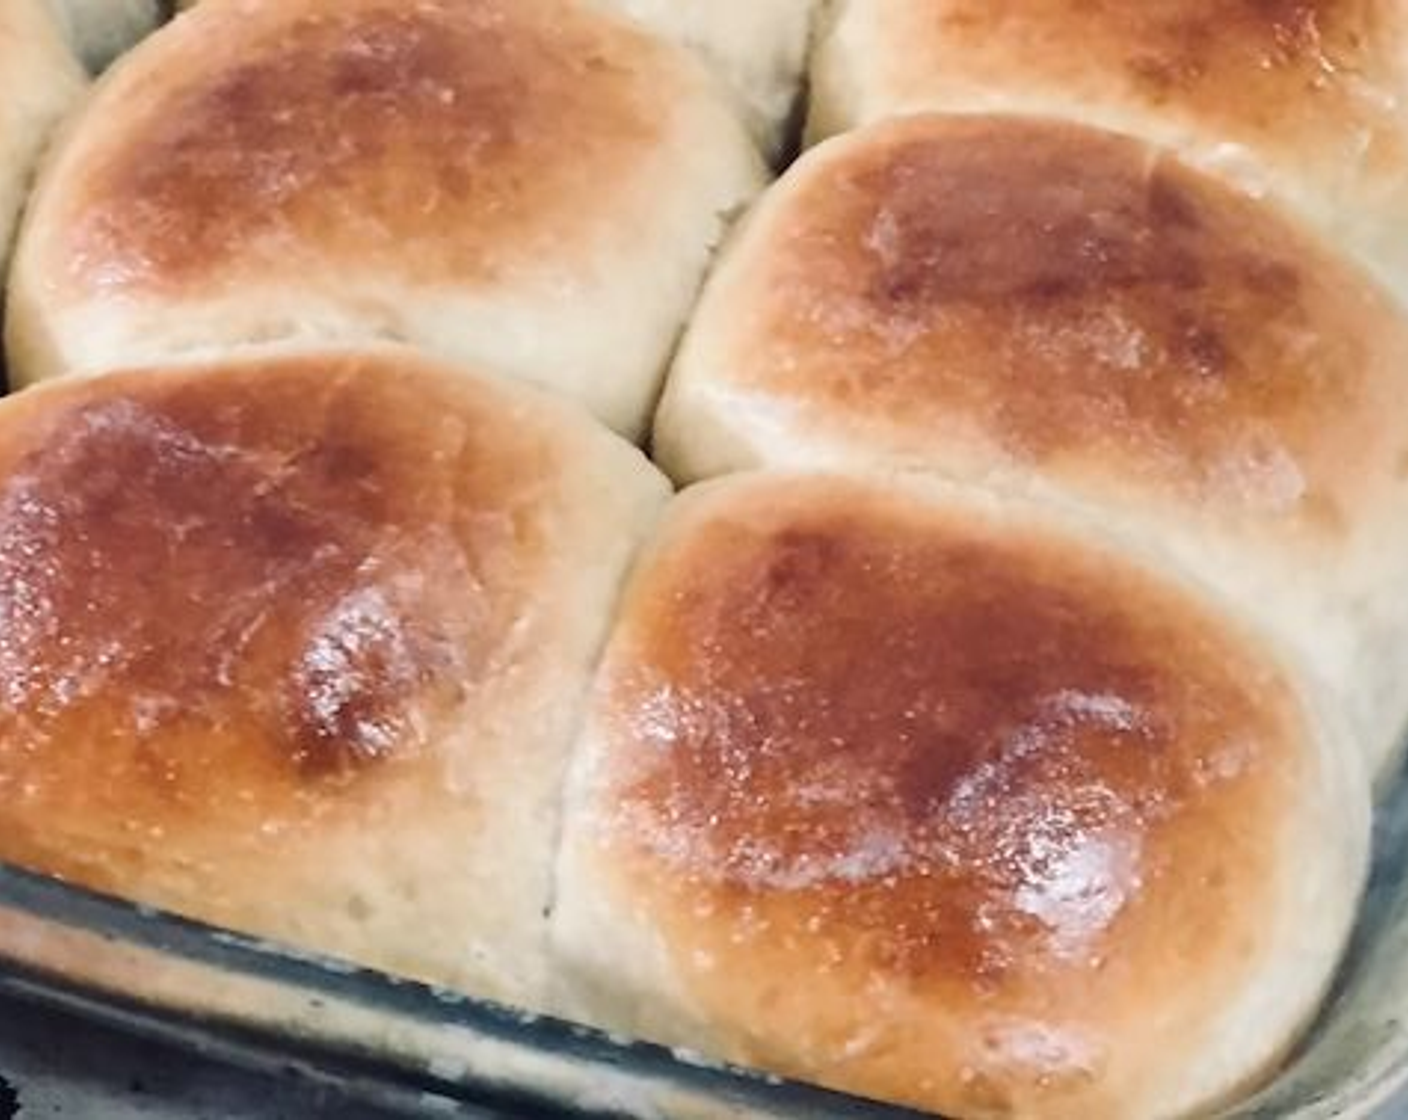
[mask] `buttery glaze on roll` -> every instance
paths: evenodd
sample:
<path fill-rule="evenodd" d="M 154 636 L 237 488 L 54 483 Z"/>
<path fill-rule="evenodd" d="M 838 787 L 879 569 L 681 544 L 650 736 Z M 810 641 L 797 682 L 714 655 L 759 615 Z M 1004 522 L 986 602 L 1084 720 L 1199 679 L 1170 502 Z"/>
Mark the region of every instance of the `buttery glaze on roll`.
<path fill-rule="evenodd" d="M 762 463 L 884 462 L 1089 507 L 1113 528 L 1152 541 L 1260 617 L 1342 691 L 1367 755 L 1380 763 L 1396 749 L 1408 710 L 1402 682 L 1408 675 L 1408 324 L 1370 280 L 1281 216 L 1139 142 L 1075 125 L 1030 119 L 918 115 L 861 129 L 812 151 L 761 201 L 711 282 L 675 368 L 657 424 L 655 454 L 678 479 L 691 479 Z"/>
<path fill-rule="evenodd" d="M 168 368 L 56 383 L 0 403 L 0 860 L 223 926 L 531 1008 L 543 1003 L 545 924 L 563 769 L 584 689 L 630 553 L 666 498 L 666 483 L 635 450 L 567 406 L 520 387 L 468 378 L 395 350 Z"/>
<path fill-rule="evenodd" d="M 1268 647 L 1215 603 L 1014 501 L 843 478 L 748 475 L 688 491 L 632 578 L 594 693 L 587 734 L 574 759 L 553 934 L 574 983 L 566 1003 L 609 1027 L 843 1089 L 961 1117 L 1161 1118 L 1206 1108 L 1267 1075 L 1313 1012 L 1345 943 L 1366 866 L 1368 801 L 1354 760 Z"/>
<path fill-rule="evenodd" d="M 206 0 L 145 42 L 105 80 L 53 159 L 35 197 L 11 280 L 7 342 L 12 369 L 19 382 L 226 350 L 235 346 L 388 338 L 567 393 L 625 434 L 641 432 L 665 362 L 726 219 L 762 182 L 758 153 L 708 74 L 686 53 L 603 11 L 565 0 Z"/>
<path fill-rule="evenodd" d="M 1335 243 L 1365 259 L 1401 296 L 1408 297 L 1408 240 L 1394 233 L 1408 222 L 1408 8 L 1398 0 L 1162 0 L 1158 3 L 1052 0 L 839 0 L 813 62 L 810 132 L 814 140 L 893 114 L 925 110 L 1046 114 L 1094 124 L 1174 147 L 1189 161 L 1216 170 L 1255 192 L 1284 198 Z"/>
<path fill-rule="evenodd" d="M 85 76 L 65 46 L 55 21 L 41 0 L 0 0 L 0 265 L 7 261 L 15 222 L 27 193 L 34 167 L 54 125 L 77 101 L 85 88 Z"/>

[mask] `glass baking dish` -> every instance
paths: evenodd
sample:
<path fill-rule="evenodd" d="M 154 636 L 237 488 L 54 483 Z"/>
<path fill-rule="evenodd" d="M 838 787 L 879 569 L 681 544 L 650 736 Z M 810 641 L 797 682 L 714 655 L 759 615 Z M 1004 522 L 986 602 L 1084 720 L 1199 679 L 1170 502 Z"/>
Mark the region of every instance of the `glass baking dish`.
<path fill-rule="evenodd" d="M 902 1117 L 916 1114 L 705 1062 L 697 1056 L 610 1037 L 575 1025 L 533 1016 L 222 931 L 0 865 L 0 988 L 142 1034 L 154 1035 L 242 1064 L 303 1071 L 377 1103 L 431 1113 L 536 1115 L 568 1113 L 641 1117 Z M 1382 797 L 1377 823 L 1374 873 L 1353 944 L 1321 1020 L 1279 1078 L 1229 1117 L 1408 1117 L 1408 779 L 1401 773 Z"/>

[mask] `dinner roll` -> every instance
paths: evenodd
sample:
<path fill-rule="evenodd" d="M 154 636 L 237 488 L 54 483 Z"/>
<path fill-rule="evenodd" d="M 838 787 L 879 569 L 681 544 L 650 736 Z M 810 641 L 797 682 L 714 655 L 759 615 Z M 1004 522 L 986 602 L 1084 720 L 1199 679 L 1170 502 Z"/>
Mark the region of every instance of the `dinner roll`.
<path fill-rule="evenodd" d="M 575 1006 L 601 1024 L 834 1087 L 962 1117 L 1167 1118 L 1217 1102 L 1269 1072 L 1315 1009 L 1346 938 L 1364 875 L 1369 807 L 1353 758 L 1273 647 L 1230 618 L 1226 607 L 1015 500 L 831 478 L 747 475 L 688 492 L 632 580 L 596 686 L 586 738 L 573 763 L 553 943 L 570 963 Z"/>
<path fill-rule="evenodd" d="M 890 114 L 920 110 L 1037 113 L 1083 121 L 1175 147 L 1187 160 L 1230 177 L 1249 190 L 1281 197 L 1341 246 L 1368 261 L 1401 295 L 1408 298 L 1408 239 L 1388 234 L 1408 223 L 1408 6 L 1397 0 L 1167 0 L 1156 3 L 1071 3 L 1065 0 L 836 0 L 830 28 L 814 57 L 810 132 L 814 140 Z"/>
<path fill-rule="evenodd" d="M 155 28 L 169 6 L 160 0 L 48 0 L 60 21 L 74 49 L 87 66 L 95 72 L 101 70 Z"/>
<path fill-rule="evenodd" d="M 0 265 L 6 261 L 15 222 L 26 193 L 35 163 L 54 124 L 81 96 L 85 82 L 81 69 L 70 55 L 51 16 L 41 0 L 0 0 Z"/>
<path fill-rule="evenodd" d="M 1408 324 L 1373 283 L 1283 217 L 1139 142 L 1071 124 L 1007 117 L 914 115 L 856 131 L 810 152 L 759 206 L 713 280 L 679 358 L 657 426 L 656 455 L 677 478 L 687 480 L 763 463 L 884 462 L 1093 508 L 1117 530 L 1154 541 L 1309 655 L 1344 696 L 1367 755 L 1383 763 L 1400 744 L 1408 706 Z"/>
<path fill-rule="evenodd" d="M 776 156 L 783 147 L 798 102 L 815 0 L 601 0 L 604 4 L 627 14 L 658 33 L 696 50 L 738 98 L 753 135 L 768 153 Z"/>
<path fill-rule="evenodd" d="M 325 353 L 164 368 L 56 383 L 0 402 L 0 860 L 240 931 L 533 1008 L 543 1001 L 545 925 L 563 769 L 584 689 L 633 544 L 652 520 L 668 488 L 640 454 L 574 409 L 513 384 L 481 381 L 390 350 L 357 355 Z"/>
<path fill-rule="evenodd" d="M 295 346 L 329 340 L 393 339 L 568 393 L 622 432 L 640 434 L 655 399 L 659 375 L 729 213 L 754 191 L 762 173 L 758 154 L 706 72 L 686 54 L 623 20 L 566 0 L 206 0 L 147 41 L 105 80 L 49 166 L 21 239 L 10 289 L 9 356 L 18 381 L 208 354 L 244 344 Z"/>

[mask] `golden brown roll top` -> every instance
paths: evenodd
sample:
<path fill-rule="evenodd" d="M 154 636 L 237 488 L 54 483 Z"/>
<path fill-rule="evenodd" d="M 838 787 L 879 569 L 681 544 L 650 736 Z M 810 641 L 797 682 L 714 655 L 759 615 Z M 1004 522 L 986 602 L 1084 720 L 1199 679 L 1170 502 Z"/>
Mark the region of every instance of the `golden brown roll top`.
<path fill-rule="evenodd" d="M 10 360 L 20 381 L 252 344 L 387 337 L 558 389 L 583 401 L 621 431 L 640 430 L 664 361 L 725 218 L 759 183 L 758 157 L 706 74 L 683 53 L 619 19 L 567 0 L 436 0 L 409 6 L 394 0 L 208 0 L 148 41 L 110 76 L 67 137 L 37 195 L 11 283 Z"/>
<path fill-rule="evenodd" d="M 86 81 L 79 66 L 67 50 L 54 19 L 41 0 L 0 0 L 0 265 L 7 261 L 16 217 L 20 211 L 36 163 L 52 128 L 80 97 Z"/>
<path fill-rule="evenodd" d="M 1049 114 L 1106 127 L 1176 148 L 1190 161 L 1214 169 L 1255 192 L 1284 198 L 1341 246 L 1363 257 L 1401 293 L 1408 292 L 1408 247 L 1394 232 L 1408 219 L 1408 10 L 1396 0 L 1178 0 L 1139 4 L 1043 0 L 847 0 L 839 5 L 814 60 L 810 130 L 816 139 L 890 114 L 920 110 Z"/>
<path fill-rule="evenodd" d="M 595 690 L 587 737 L 574 765 L 553 935 L 572 966 L 577 1008 L 607 1025 L 844 1089 L 961 1116 L 1167 1117 L 1210 1104 L 1267 1072 L 1316 1006 L 1352 918 L 1366 850 L 1367 809 L 1354 761 L 1266 644 L 1190 588 L 1125 561 L 1086 529 L 1080 537 L 1031 506 L 952 491 L 821 477 L 748 475 L 687 493 L 632 581 Z"/>
<path fill-rule="evenodd" d="M 776 155 L 782 148 L 800 98 L 813 13 L 818 0 L 594 0 L 601 7 L 628 16 L 653 33 L 697 52 L 734 98 L 751 132 L 767 154 Z M 196 0 L 178 0 L 178 10 L 193 6 Z"/>
<path fill-rule="evenodd" d="M 668 489 L 636 451 L 558 403 L 390 351 L 145 370 L 29 392 L 0 403 L 0 859 L 229 927 L 533 1007 L 543 1001 L 543 933 L 562 770 L 579 703 L 627 558 Z"/>
<path fill-rule="evenodd" d="M 1347 697 L 1368 753 L 1378 760 L 1395 746 L 1408 708 L 1399 685 L 1408 668 L 1402 583 L 1408 568 L 1408 325 L 1372 283 L 1273 209 L 1253 203 L 1147 145 L 1080 126 L 1026 118 L 913 116 L 850 133 L 808 154 L 758 207 L 712 282 L 676 366 L 657 425 L 656 454 L 677 478 L 690 479 L 761 463 L 881 461 L 1090 507 L 1117 529 L 1152 541 L 1254 611 L 1310 656 Z"/>

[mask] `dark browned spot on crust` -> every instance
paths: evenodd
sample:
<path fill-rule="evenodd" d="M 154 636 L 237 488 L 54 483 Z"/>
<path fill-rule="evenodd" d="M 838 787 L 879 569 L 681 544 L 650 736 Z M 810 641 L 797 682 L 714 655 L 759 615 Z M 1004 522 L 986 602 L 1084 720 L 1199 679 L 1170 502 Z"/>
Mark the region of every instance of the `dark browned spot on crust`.
<path fill-rule="evenodd" d="M 1331 73 L 1335 66 L 1321 26 L 1340 20 L 1354 5 L 1340 0 L 1199 0 L 1175 5 L 1172 11 L 1158 11 L 1154 6 L 1134 17 L 1138 22 L 1124 35 L 1130 49 L 1129 70 L 1161 97 L 1170 95 L 1180 88 L 1198 84 L 1239 63 L 1249 71 L 1302 69 L 1308 78 Z M 1358 42 L 1352 32 L 1340 46 L 1349 56 L 1341 60 L 1353 62 Z"/>
<path fill-rule="evenodd" d="M 541 545 L 527 503 L 548 458 L 534 435 L 498 432 L 496 413 L 428 378 L 406 378 L 388 364 L 307 360 L 235 372 L 134 375 L 115 387 L 84 383 L 34 401 L 0 446 L 0 783 L 15 822 L 42 815 L 46 805 L 101 804 L 133 821 L 215 822 L 246 811 L 279 820 L 330 783 L 339 787 L 383 766 L 413 762 L 471 697 L 476 678 L 501 645 Z"/>
<path fill-rule="evenodd" d="M 941 459 L 954 432 L 978 433 L 1003 457 L 1077 471 L 1086 460 L 1177 497 L 1282 515 L 1339 480 L 1334 475 L 1361 459 L 1366 447 L 1334 440 L 1324 421 L 1364 413 L 1373 333 L 1346 328 L 1375 305 L 1354 273 L 1337 280 L 1325 256 L 1252 203 L 1127 139 L 1053 122 L 920 117 L 885 125 L 804 170 L 749 282 L 766 316 L 734 358 L 745 377 L 814 408 L 814 423 L 851 429 L 871 423 L 912 433 L 916 452 Z"/>
<path fill-rule="evenodd" d="M 347 254 L 365 267 L 397 262 L 421 275 L 490 278 L 550 243 L 580 232 L 586 185 L 598 181 L 609 167 L 627 175 L 634 154 L 648 147 L 659 126 L 645 94 L 656 62 L 628 32 L 550 0 L 515 5 L 493 0 L 407 5 L 380 0 L 358 1 L 279 17 L 277 4 L 260 11 L 249 31 L 214 12 L 197 11 L 180 50 L 166 43 L 170 66 L 193 69 L 186 55 L 215 38 L 227 38 L 228 60 L 169 81 L 155 71 L 147 105 L 120 146 L 84 168 L 67 252 L 72 279 L 79 284 L 121 289 L 181 283 L 256 256 L 267 239 L 280 254 L 280 267 L 296 268 L 298 259 Z"/>
<path fill-rule="evenodd" d="M 628 810 L 648 821 L 639 841 L 677 857 L 682 871 L 740 894 L 792 893 L 845 904 L 848 921 L 884 934 L 885 967 L 994 981 L 1033 946 L 1098 948 L 1140 898 L 1139 879 L 1177 867 L 1176 851 L 1220 868 L 1199 828 L 1258 802 L 1261 773 L 1284 748 L 1283 713 L 1247 686 L 1239 650 L 1221 647 L 1179 616 L 1181 604 L 1034 539 L 992 540 L 953 525 L 929 530 L 890 509 L 844 511 L 819 505 L 769 530 L 722 519 L 691 544 L 708 568 L 666 569 L 655 595 L 635 604 L 643 682 L 616 692 L 623 745 L 641 741 L 643 776 L 622 793 Z M 1239 882 L 1244 868 L 1221 868 Z"/>
<path fill-rule="evenodd" d="M 0 570 L 4 689 L 9 714 L 34 725 L 69 716 L 95 690 L 107 694 L 119 680 L 134 698 L 133 722 L 149 736 L 218 708 L 241 684 L 241 671 L 261 662 L 281 661 L 288 685 L 262 718 L 279 755 L 312 772 L 371 759 L 405 744 L 408 715 L 454 661 L 432 619 L 407 617 L 404 606 L 389 602 L 374 573 L 386 511 L 376 508 L 388 495 L 374 465 L 348 477 L 337 470 L 347 460 L 334 445 L 311 447 L 287 465 L 235 446 L 212 443 L 162 408 L 122 399 L 85 405 L 68 414 L 64 431 L 17 464 L 0 497 Z M 325 498 L 345 488 L 353 502 L 328 505 Z"/>
<path fill-rule="evenodd" d="M 736 513 L 724 504 L 647 568 L 630 599 L 604 683 L 611 780 L 600 801 L 612 847 L 638 861 L 643 886 L 704 1003 L 742 1032 L 813 1030 L 785 1019 L 789 1005 L 839 1017 L 838 1049 L 887 1005 L 868 1002 L 892 985 L 937 1002 L 936 1032 L 993 1025 L 987 1053 L 975 1040 L 934 1045 L 934 1077 L 952 1077 L 970 1050 L 972 1078 L 1081 1082 L 1101 1068 L 1108 1040 L 1082 1024 L 1115 1022 L 1151 999 L 1179 1015 L 1181 978 L 1225 976 L 1242 968 L 1260 909 L 1246 901 L 1267 888 L 1287 787 L 1302 766 L 1300 717 L 1287 689 L 1197 607 L 1131 571 L 1033 531 L 991 528 L 974 516 L 937 513 L 838 481 L 759 491 Z M 790 982 L 844 972 L 857 1006 L 848 1012 L 798 996 L 750 992 L 771 952 L 793 961 Z M 795 1061 L 796 1049 L 759 1041 L 769 1060 Z M 924 1099 L 919 1087 L 888 1085 L 888 1093 Z"/>
<path fill-rule="evenodd" d="M 973 143 L 920 141 L 896 148 L 881 166 L 855 176 L 853 189 L 873 198 L 876 211 L 870 234 L 876 269 L 872 292 L 876 303 L 979 304 L 1009 313 L 1028 303 L 1043 304 L 1129 288 L 1186 292 L 1203 288 L 1207 280 L 1197 251 L 1205 230 L 1196 200 L 1163 164 L 1145 168 L 1132 159 L 1133 150 L 1062 143 L 1071 136 L 1014 130 Z"/>

